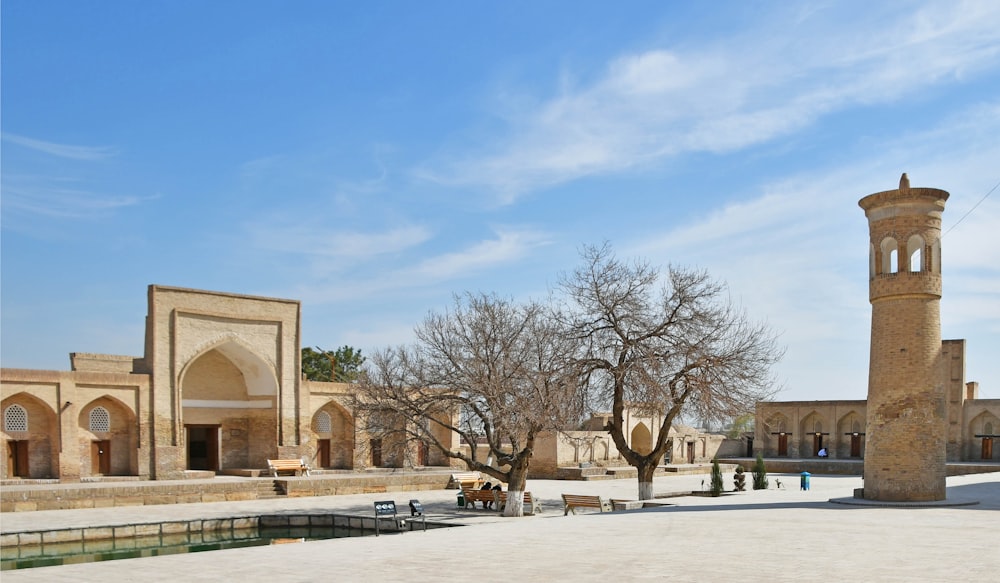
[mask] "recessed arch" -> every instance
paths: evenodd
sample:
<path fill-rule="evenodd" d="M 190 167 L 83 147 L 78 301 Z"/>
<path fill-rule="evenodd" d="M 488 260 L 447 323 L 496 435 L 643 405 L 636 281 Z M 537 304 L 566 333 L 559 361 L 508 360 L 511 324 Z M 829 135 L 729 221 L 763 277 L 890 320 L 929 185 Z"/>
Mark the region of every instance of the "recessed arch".
<path fill-rule="evenodd" d="M 632 449 L 641 455 L 649 454 L 652 450 L 652 435 L 650 430 L 644 422 L 639 422 L 632 430 L 630 436 L 630 445 Z"/>
<path fill-rule="evenodd" d="M 39 479 L 59 477 L 59 428 L 55 412 L 48 403 L 27 392 L 18 392 L 2 400 L 0 408 L 4 413 L 3 437 L 6 454 L 0 458 L 3 464 L 2 476 L 9 478 L 26 478 Z M 15 431 L 7 431 L 7 412 L 13 415 L 24 414 L 23 425 L 17 424 L 10 427 Z M 22 427 L 25 431 L 16 431 Z"/>
<path fill-rule="evenodd" d="M 78 446 L 80 461 L 80 477 L 90 477 L 104 475 L 138 475 L 138 432 L 135 413 L 125 402 L 111 395 L 105 394 L 90 400 L 80 408 L 77 420 L 78 430 Z"/>
<path fill-rule="evenodd" d="M 899 249 L 897 240 L 892 237 L 887 237 L 882 240 L 880 247 L 882 259 L 882 263 L 880 273 L 885 274 L 896 273 L 899 267 L 898 256 Z"/>
<path fill-rule="evenodd" d="M 312 429 L 316 436 L 317 446 L 316 456 L 312 463 L 317 467 L 339 469 L 353 469 L 354 465 L 355 435 L 355 419 L 348 409 L 335 399 L 331 399 L 312 415 Z"/>
<path fill-rule="evenodd" d="M 182 386 L 184 376 L 191 366 L 206 354 L 214 350 L 228 359 L 242 373 L 246 386 L 247 394 L 251 396 L 276 396 L 278 392 L 277 378 L 272 364 L 252 350 L 237 337 L 232 335 L 227 335 L 223 337 L 204 344 L 184 366 L 180 376 Z"/>
<path fill-rule="evenodd" d="M 924 259 L 924 238 L 918 234 L 914 234 L 907 240 L 907 270 L 910 272 L 919 272 L 924 271 L 925 260 Z"/>

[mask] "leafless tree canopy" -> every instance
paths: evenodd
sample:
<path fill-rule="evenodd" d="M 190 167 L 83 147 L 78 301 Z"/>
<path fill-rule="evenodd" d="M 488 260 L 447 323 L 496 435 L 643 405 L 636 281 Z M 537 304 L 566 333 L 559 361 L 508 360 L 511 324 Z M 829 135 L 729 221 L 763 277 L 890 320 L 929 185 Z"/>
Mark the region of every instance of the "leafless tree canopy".
<path fill-rule="evenodd" d="M 651 484 L 653 471 L 666 450 L 668 429 L 679 413 L 702 418 L 731 418 L 753 409 L 754 403 L 774 394 L 770 368 L 782 355 L 773 332 L 764 324 L 753 322 L 728 299 L 725 286 L 711 279 L 706 272 L 670 267 L 663 276 L 644 262 L 626 263 L 616 259 L 609 246 L 583 248 L 581 266 L 559 282 L 569 303 L 561 318 L 570 336 L 584 346 L 579 361 L 591 402 L 611 407 L 612 415 L 608 428 L 623 458 L 639 469 L 640 495 L 644 495 L 643 482 Z M 642 454 L 627 446 L 623 415 L 626 407 L 665 415 L 651 452 Z"/>
<path fill-rule="evenodd" d="M 536 436 L 541 432 L 577 423 L 581 415 L 575 395 L 579 384 L 572 361 L 573 346 L 543 305 L 532 303 L 520 304 L 488 294 L 468 294 L 456 298 L 451 311 L 430 314 L 416 330 L 416 345 L 379 351 L 369 358 L 367 369 L 360 382 L 359 406 L 369 420 L 368 429 L 385 434 L 403 434 L 429 444 L 447 456 L 464 460 L 470 468 L 482 471 L 508 483 L 511 491 L 522 492 Z M 448 438 L 457 432 L 472 446 L 469 456 L 456 449 Z M 488 466 L 474 445 L 483 440 L 500 469 Z M 512 511 L 521 511 L 518 503 Z"/>

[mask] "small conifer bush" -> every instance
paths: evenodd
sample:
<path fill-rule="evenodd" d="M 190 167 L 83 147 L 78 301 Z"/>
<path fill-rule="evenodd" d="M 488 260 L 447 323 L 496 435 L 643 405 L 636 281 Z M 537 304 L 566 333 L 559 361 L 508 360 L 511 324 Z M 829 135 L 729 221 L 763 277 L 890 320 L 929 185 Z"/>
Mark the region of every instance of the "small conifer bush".
<path fill-rule="evenodd" d="M 720 496 L 724 489 L 723 478 L 720 466 L 717 459 L 713 459 L 710 489 L 712 496 Z"/>
<path fill-rule="evenodd" d="M 753 481 L 753 489 L 755 490 L 768 489 L 768 482 L 765 465 L 762 453 L 758 453 L 755 464 L 752 471 Z"/>
<path fill-rule="evenodd" d="M 734 481 L 734 491 L 740 492 L 745 491 L 745 474 L 744 470 L 741 465 L 738 465 L 735 470 Z"/>

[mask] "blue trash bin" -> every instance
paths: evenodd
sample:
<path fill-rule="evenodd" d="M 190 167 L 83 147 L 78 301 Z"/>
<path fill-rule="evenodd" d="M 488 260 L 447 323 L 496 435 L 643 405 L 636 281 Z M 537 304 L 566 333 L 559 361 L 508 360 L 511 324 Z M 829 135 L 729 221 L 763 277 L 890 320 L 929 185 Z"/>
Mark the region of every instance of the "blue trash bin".
<path fill-rule="evenodd" d="M 807 491 L 810 489 L 810 478 L 811 474 L 808 472 L 802 472 L 800 479 L 800 489 Z"/>

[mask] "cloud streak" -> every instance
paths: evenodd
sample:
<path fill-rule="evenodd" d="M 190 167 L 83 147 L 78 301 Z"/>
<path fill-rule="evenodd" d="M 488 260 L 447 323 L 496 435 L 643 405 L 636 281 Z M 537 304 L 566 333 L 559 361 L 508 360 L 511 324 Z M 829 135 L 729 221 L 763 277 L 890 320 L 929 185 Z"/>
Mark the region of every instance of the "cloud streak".
<path fill-rule="evenodd" d="M 40 176 L 15 176 L 4 176 L 3 195 L 4 223 L 5 227 L 16 227 L 19 220 L 28 217 L 43 217 L 51 219 L 93 219 L 123 208 L 134 206 L 159 197 L 143 197 L 132 195 L 109 195 L 78 187 L 76 181 L 58 180 Z"/>
<path fill-rule="evenodd" d="M 578 86 L 565 82 L 561 93 L 534 105 L 509 113 L 508 136 L 490 150 L 429 162 L 416 171 L 420 177 L 448 186 L 487 188 L 506 204 L 531 191 L 593 175 L 616 173 L 689 152 L 728 152 L 767 142 L 800 130 L 825 115 L 859 104 L 889 103 L 905 95 L 956 78 L 969 77 L 1000 66 L 1000 5 L 989 3 L 932 4 L 913 11 L 909 18 L 881 18 L 880 14 L 846 28 L 841 20 L 818 10 L 791 23 L 777 15 L 765 15 L 754 33 L 719 41 L 702 49 L 660 48 L 620 56 L 607 64 L 604 73 L 594 82 Z M 795 36 L 784 33 L 787 26 L 797 26 Z"/>
<path fill-rule="evenodd" d="M 55 143 L 4 132 L 1 137 L 4 141 L 52 156 L 83 161 L 96 161 L 116 156 L 118 151 L 114 148 L 105 146 L 80 146 Z"/>

